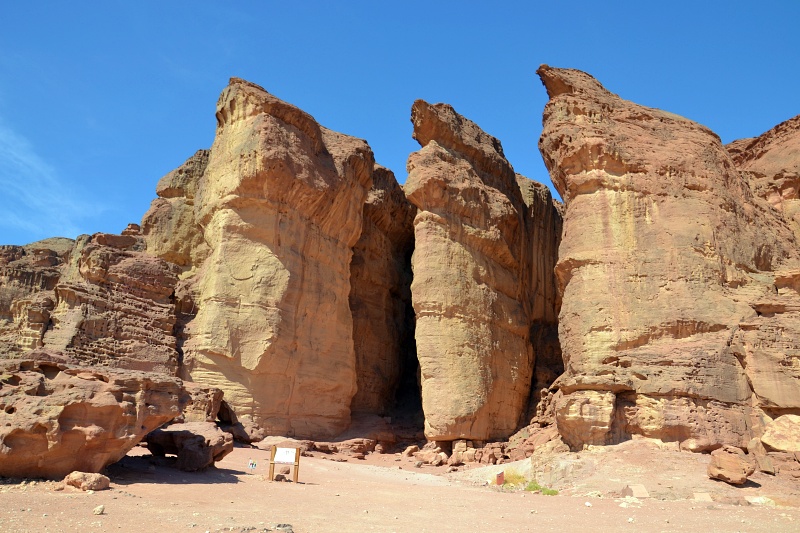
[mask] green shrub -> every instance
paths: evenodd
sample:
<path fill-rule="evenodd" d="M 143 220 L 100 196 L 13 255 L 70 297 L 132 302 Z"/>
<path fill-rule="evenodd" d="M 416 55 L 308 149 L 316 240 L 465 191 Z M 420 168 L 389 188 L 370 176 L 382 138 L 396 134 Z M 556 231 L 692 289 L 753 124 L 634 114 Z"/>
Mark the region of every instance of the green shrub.
<path fill-rule="evenodd" d="M 526 491 L 539 492 L 544 495 L 553 496 L 558 494 L 558 491 L 556 490 L 541 486 L 536 480 L 531 480 L 525 488 Z"/>

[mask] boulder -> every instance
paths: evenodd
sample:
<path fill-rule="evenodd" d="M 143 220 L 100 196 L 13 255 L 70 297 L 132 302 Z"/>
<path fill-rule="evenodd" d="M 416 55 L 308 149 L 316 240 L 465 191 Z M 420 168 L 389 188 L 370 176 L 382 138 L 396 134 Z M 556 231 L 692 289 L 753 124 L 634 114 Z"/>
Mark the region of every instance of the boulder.
<path fill-rule="evenodd" d="M 64 482 L 66 485 L 75 487 L 85 491 L 90 490 L 95 491 L 107 489 L 110 487 L 110 480 L 107 476 L 97 473 L 92 473 L 73 471 L 64 478 Z"/>
<path fill-rule="evenodd" d="M 761 437 L 761 441 L 768 450 L 773 451 L 796 453 L 800 452 L 800 416 L 796 415 L 784 415 L 779 417 L 767 424 L 765 432 Z"/>
<path fill-rule="evenodd" d="M 632 434 L 685 443 L 684 449 L 706 450 L 729 444 L 744 446 L 758 429 L 760 416 L 742 359 L 757 349 L 745 332 L 763 315 L 765 322 L 773 312 L 757 303 L 762 296 L 772 294 L 778 272 L 798 263 L 798 249 L 793 232 L 780 213 L 752 192 L 748 178 L 739 171 L 717 135 L 699 124 L 668 112 L 637 105 L 607 91 L 597 80 L 580 71 L 542 66 L 538 71 L 550 98 L 544 110 L 544 126 L 539 146 L 554 185 L 565 202 L 564 237 L 560 244 L 556 275 L 563 298 L 559 318 L 559 336 L 566 372 L 556 383 L 564 397 L 556 417 L 559 430 L 573 449 L 586 444 L 619 442 Z M 595 401 L 583 402 L 586 395 L 602 395 L 602 406 Z"/>
<path fill-rule="evenodd" d="M 38 477 L 60 479 L 74 471 L 94 473 L 119 460 L 151 431 L 177 417 L 189 400 L 179 379 L 160 374 L 97 367 L 93 368 L 69 366 L 61 357 L 43 352 L 32 352 L 30 360 L 4 362 L 0 366 L 0 477 Z"/>
<path fill-rule="evenodd" d="M 755 466 L 741 449 L 731 446 L 725 446 L 711 452 L 711 460 L 708 466 L 707 471 L 709 478 L 722 480 L 730 484 L 739 485 L 746 483 L 748 476 L 752 475 L 755 470 Z"/>
<path fill-rule="evenodd" d="M 416 209 L 410 204 L 391 171 L 376 165 L 373 174 L 373 184 L 363 208 L 363 230 L 354 248 L 350 269 L 351 292 L 349 298 L 353 319 L 353 335 L 357 375 L 357 391 L 351 403 L 352 411 L 385 414 L 394 406 L 395 396 L 402 374 L 416 373 L 416 356 L 414 348 L 414 317 L 411 302 L 410 286 L 412 277 L 410 260 L 414 242 L 413 222 Z"/>
<path fill-rule="evenodd" d="M 181 424 L 174 424 L 165 428 L 157 429 L 146 436 L 147 448 L 154 456 L 177 455 L 176 468 L 185 471 L 197 471 L 210 467 L 223 458 L 233 450 L 233 439 L 231 435 L 217 428 L 215 424 L 207 422 L 190 422 Z"/>
<path fill-rule="evenodd" d="M 416 319 L 415 335 L 421 374 L 422 401 L 425 418 L 425 436 L 430 440 L 476 439 L 481 440 L 505 438 L 515 431 L 527 407 L 534 361 L 530 340 L 531 262 L 532 252 L 526 228 L 527 209 L 513 168 L 505 158 L 500 142 L 445 104 L 432 105 L 418 99 L 411 108 L 414 137 L 423 147 L 408 158 L 409 175 L 403 190 L 418 210 L 414 221 L 415 247 L 412 259 L 413 279 L 411 290 Z"/>
<path fill-rule="evenodd" d="M 224 395 L 222 390 L 217 388 L 190 382 L 184 382 L 184 387 L 191 397 L 191 401 L 180 418 L 179 422 L 215 422 L 219 414 Z"/>
<path fill-rule="evenodd" d="M 356 362 L 353 344 L 353 323 L 349 305 L 351 252 L 361 233 L 364 201 L 371 186 L 374 160 L 367 142 L 321 128 L 309 114 L 272 96 L 261 87 L 234 77 L 217 102 L 217 134 L 194 194 L 194 216 L 209 247 L 209 255 L 196 272 L 186 293 L 196 311 L 185 326 L 187 339 L 183 345 L 185 371 L 192 381 L 223 389 L 227 403 L 239 416 L 248 415 L 268 433 L 323 438 L 335 436 L 348 426 L 351 401 L 356 391 Z"/>

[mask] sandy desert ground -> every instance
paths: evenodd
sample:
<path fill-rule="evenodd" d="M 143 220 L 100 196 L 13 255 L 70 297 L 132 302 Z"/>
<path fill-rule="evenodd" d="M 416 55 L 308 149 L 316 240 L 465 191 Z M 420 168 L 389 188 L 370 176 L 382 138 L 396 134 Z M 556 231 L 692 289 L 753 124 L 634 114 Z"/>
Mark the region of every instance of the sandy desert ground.
<path fill-rule="evenodd" d="M 152 457 L 141 447 L 107 470 L 113 484 L 109 490 L 85 492 L 50 481 L 3 480 L 0 490 L 0 531 L 18 532 L 105 531 L 233 531 L 334 532 L 369 531 L 391 532 L 646 531 L 706 531 L 777 532 L 800 531 L 800 486 L 796 481 L 756 474 L 746 486 L 738 488 L 705 477 L 708 456 L 655 450 L 642 444 L 629 444 L 549 458 L 546 468 L 551 485 L 561 489 L 557 497 L 485 484 L 500 470 L 513 471 L 530 476 L 530 461 L 444 473 L 444 468 L 414 467 L 414 461 L 394 454 L 371 454 L 363 461 L 319 454 L 301 459 L 300 483 L 266 481 L 269 452 L 239 446 L 213 469 L 196 473 L 181 472 L 168 465 L 169 459 Z M 622 488 L 635 483 L 646 486 L 649 498 L 621 497 Z M 258 463 L 253 474 L 247 468 L 251 458 Z M 92 514 L 102 504 L 103 514 Z"/>

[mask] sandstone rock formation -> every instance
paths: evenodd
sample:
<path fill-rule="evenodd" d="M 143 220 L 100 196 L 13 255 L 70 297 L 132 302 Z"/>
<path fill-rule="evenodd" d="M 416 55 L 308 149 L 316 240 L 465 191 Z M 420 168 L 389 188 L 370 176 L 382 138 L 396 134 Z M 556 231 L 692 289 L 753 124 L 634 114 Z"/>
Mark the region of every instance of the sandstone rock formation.
<path fill-rule="evenodd" d="M 197 471 L 213 466 L 215 462 L 219 461 L 233 450 L 233 436 L 217 428 L 215 424 L 208 422 L 188 422 L 190 423 L 174 424 L 162 429 L 157 429 L 147 435 L 145 440 L 149 451 L 156 456 L 177 455 L 175 466 L 179 469 L 185 471 Z"/>
<path fill-rule="evenodd" d="M 56 298 L 53 291 L 61 275 L 61 267 L 68 258 L 75 242 L 69 239 L 49 239 L 24 246 L 0 246 L 0 357 L 9 357 L 42 346 L 42 336 L 48 324 L 50 311 L 54 308 Z"/>
<path fill-rule="evenodd" d="M 97 473 L 91 473 L 75 471 L 67 475 L 64 479 L 65 485 L 76 487 L 84 491 L 95 491 L 108 489 L 110 486 L 110 480 L 107 476 Z"/>
<path fill-rule="evenodd" d="M 418 211 L 414 221 L 415 248 L 412 260 L 414 277 L 411 289 L 416 318 L 416 339 L 421 378 L 426 438 L 438 441 L 461 439 L 487 440 L 507 437 L 517 428 L 529 397 L 534 358 L 530 340 L 531 253 L 526 231 L 527 210 L 513 169 L 504 156 L 500 142 L 444 104 L 431 105 L 419 99 L 412 107 L 413 136 L 423 148 L 408 157 L 409 177 L 403 189 Z"/>
<path fill-rule="evenodd" d="M 65 239 L 52 239 L 22 247 L 7 247 L 0 270 L 0 356 L 19 356 L 33 349 L 42 348 L 62 353 L 75 361 L 139 370 L 165 372 L 173 375 L 177 372 L 178 356 L 174 334 L 175 314 L 172 296 L 177 279 L 176 269 L 164 261 L 143 253 L 144 243 L 135 235 L 115 235 L 99 233 L 92 236 L 82 236 L 75 242 Z"/>
<path fill-rule="evenodd" d="M 413 342 L 414 324 L 410 287 L 412 277 L 410 259 L 414 244 L 413 222 L 416 209 L 410 204 L 391 171 L 376 165 L 373 175 L 373 184 L 364 206 L 363 229 L 359 240 L 353 249 L 353 256 L 350 268 L 351 278 L 350 306 L 353 317 L 353 334 L 357 373 L 357 392 L 352 402 L 352 411 L 386 414 L 393 405 L 396 391 L 403 371 L 414 370 L 416 359 Z"/>
<path fill-rule="evenodd" d="M 186 269 L 199 265 L 209 253 L 208 247 L 203 238 L 202 229 L 195 220 L 194 202 L 198 185 L 208 164 L 209 150 L 199 150 L 182 165 L 163 177 L 156 186 L 157 199 L 152 202 L 150 208 L 142 219 L 141 232 L 146 242 L 147 252 Z"/>
<path fill-rule="evenodd" d="M 794 453 L 800 452 L 800 416 L 788 414 L 783 415 L 768 423 L 764 433 L 761 437 L 761 441 L 769 450 Z"/>
<path fill-rule="evenodd" d="M 366 142 L 322 128 L 308 114 L 276 98 L 254 84 L 233 77 L 217 103 L 217 135 L 208 157 L 207 165 L 194 191 L 194 218 L 203 229 L 203 241 L 209 245 L 209 255 L 198 271 L 188 295 L 197 311 L 185 329 L 188 339 L 183 346 L 185 371 L 191 380 L 223 389 L 227 403 L 240 415 L 249 415 L 271 434 L 332 436 L 343 430 L 349 422 L 350 404 L 357 389 L 352 317 L 349 304 L 351 252 L 361 233 L 363 205 L 371 185 L 374 160 Z"/>
<path fill-rule="evenodd" d="M 778 272 L 798 264 L 796 236 L 776 210 L 752 192 L 747 177 L 739 172 L 717 136 L 706 128 L 682 117 L 622 100 L 585 73 L 542 66 L 538 72 L 551 98 L 545 109 L 540 149 L 553 181 L 565 202 L 564 230 L 556 272 L 563 299 L 558 325 L 565 366 L 556 403 L 557 421 L 562 436 L 572 447 L 617 442 L 633 433 L 680 443 L 685 449 L 708 450 L 727 443 L 742 446 L 763 429 L 762 392 L 753 393 L 749 381 L 754 376 L 747 358 L 765 357 L 747 348 L 748 332 L 775 311 L 762 302 L 785 301 L 782 294 L 795 290 Z M 781 325 L 765 319 L 773 329 Z"/>
<path fill-rule="evenodd" d="M 741 324 L 734 343 L 745 355 L 746 371 L 759 406 L 772 416 L 795 412 L 800 406 L 800 331 L 800 272 L 795 263 L 775 272 L 772 290 L 767 291 L 751 304 L 759 315 Z M 735 165 L 749 181 L 754 193 L 767 201 L 790 227 L 796 237 L 800 237 L 800 199 L 797 194 L 800 187 L 800 115 L 782 123 L 757 138 L 737 141 L 727 146 Z"/>
<path fill-rule="evenodd" d="M 65 364 L 62 358 L 41 352 L 33 352 L 26 361 L 7 361 L 0 365 L 0 476 L 60 479 L 73 471 L 98 472 L 108 465 L 119 460 L 149 432 L 178 416 L 188 399 L 179 379 L 165 375 L 124 370 L 76 367 Z"/>

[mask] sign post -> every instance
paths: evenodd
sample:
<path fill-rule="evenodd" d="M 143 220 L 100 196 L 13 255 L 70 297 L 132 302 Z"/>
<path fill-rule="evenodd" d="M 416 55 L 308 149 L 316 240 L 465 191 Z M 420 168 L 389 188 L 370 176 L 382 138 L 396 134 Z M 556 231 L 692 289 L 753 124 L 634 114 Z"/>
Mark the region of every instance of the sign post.
<path fill-rule="evenodd" d="M 299 466 L 300 452 L 300 448 L 280 448 L 273 445 L 271 448 L 271 454 L 269 470 L 269 477 L 270 481 L 274 481 L 274 472 L 275 464 L 282 464 L 293 465 L 293 482 L 298 483 Z"/>

